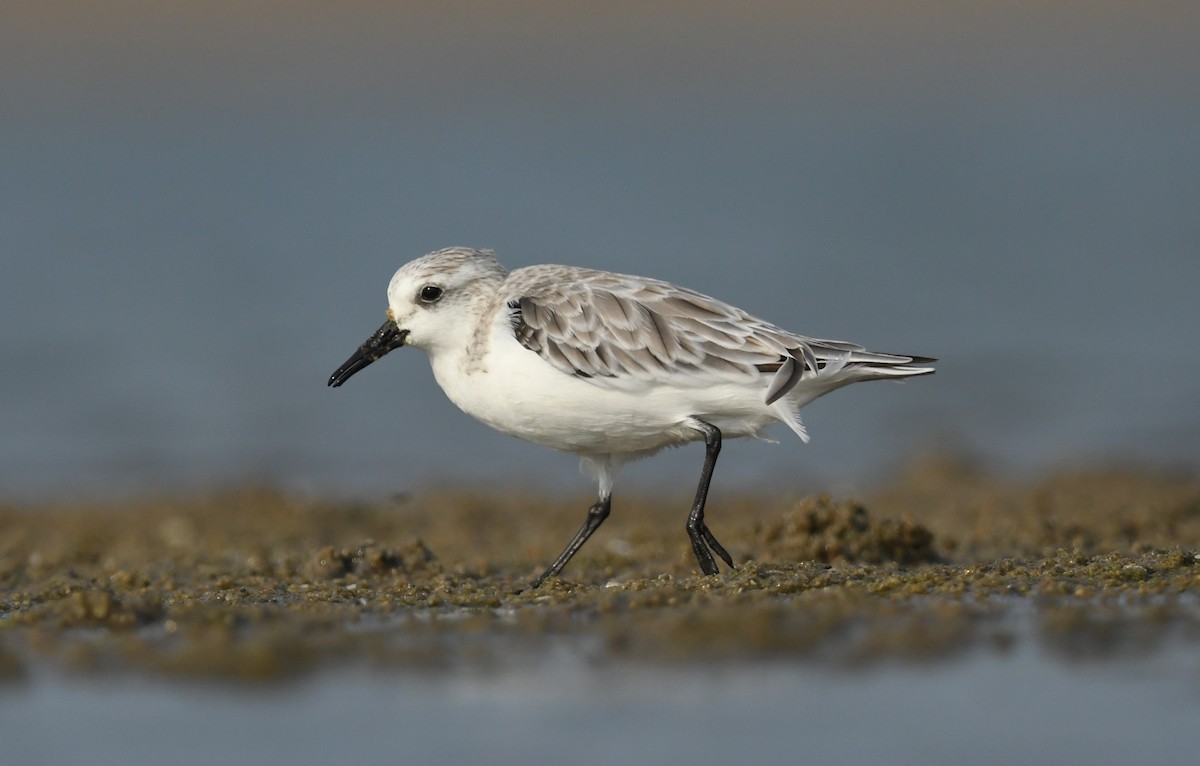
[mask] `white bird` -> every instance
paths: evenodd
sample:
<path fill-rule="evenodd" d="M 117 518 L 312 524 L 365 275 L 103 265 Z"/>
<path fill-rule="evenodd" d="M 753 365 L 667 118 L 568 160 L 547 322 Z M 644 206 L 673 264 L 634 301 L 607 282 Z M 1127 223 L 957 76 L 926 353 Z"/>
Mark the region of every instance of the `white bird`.
<path fill-rule="evenodd" d="M 533 583 L 533 588 L 559 572 L 609 515 L 615 474 L 622 464 L 673 446 L 703 439 L 707 452 L 686 529 L 700 568 L 707 576 L 718 573 L 714 553 L 732 568 L 733 559 L 710 531 L 704 516 L 706 498 L 723 437 L 759 436 L 766 426 L 780 420 L 807 442 L 798 410 L 818 397 L 852 382 L 930 374 L 932 358 L 871 352 L 849 342 L 815 339 L 791 333 L 721 301 L 660 280 L 568 266 L 538 265 L 507 272 L 490 251 L 455 247 L 439 250 L 405 264 L 389 283 L 387 321 L 328 379 L 333 388 L 394 349 L 409 345 L 427 352 L 437 382 L 455 406 L 495 429 L 543 446 L 579 455 L 582 466 L 599 480 L 599 495 L 570 544 Z"/>

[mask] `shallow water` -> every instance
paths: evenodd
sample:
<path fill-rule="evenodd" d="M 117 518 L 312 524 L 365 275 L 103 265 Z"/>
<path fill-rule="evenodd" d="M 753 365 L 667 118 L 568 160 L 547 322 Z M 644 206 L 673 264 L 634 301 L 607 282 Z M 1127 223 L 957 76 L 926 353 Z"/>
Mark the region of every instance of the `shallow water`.
<path fill-rule="evenodd" d="M 1200 708 L 1200 661 L 1189 647 L 1174 644 L 1146 655 L 1071 661 L 1024 642 L 1006 653 L 983 649 L 952 660 L 878 665 L 851 670 L 802 661 L 656 668 L 589 662 L 574 650 L 553 651 L 535 663 L 493 670 L 408 675 L 348 670 L 330 671 L 310 680 L 268 688 L 184 684 L 125 678 L 117 680 L 39 677 L 22 686 L 0 686 L 0 732 L 8 762 L 35 765 L 84 761 L 102 766 L 168 760 L 178 764 L 307 763 L 375 759 L 413 763 L 536 763 L 553 759 L 585 764 L 624 762 L 713 764 L 745 761 L 926 764 L 931 763 L 1113 763 L 1184 762 L 1200 744 L 1194 723 Z"/>

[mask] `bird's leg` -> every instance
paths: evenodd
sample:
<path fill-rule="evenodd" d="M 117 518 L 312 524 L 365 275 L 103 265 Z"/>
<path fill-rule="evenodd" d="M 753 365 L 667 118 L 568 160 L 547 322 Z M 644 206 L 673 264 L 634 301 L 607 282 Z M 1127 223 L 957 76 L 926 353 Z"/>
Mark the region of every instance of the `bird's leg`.
<path fill-rule="evenodd" d="M 693 507 L 689 515 L 686 527 L 695 555 L 704 574 L 711 575 L 718 573 L 718 569 L 712 554 L 716 553 L 729 567 L 734 568 L 732 557 L 715 537 L 706 524 L 704 514 L 708 491 L 715 465 L 721 449 L 722 437 L 720 430 L 715 426 L 697 418 L 692 418 L 691 425 L 704 434 L 706 449 L 705 459 Z"/>
<path fill-rule="evenodd" d="M 611 509 L 611 494 L 605 493 L 589 508 L 585 521 L 570 543 L 547 569 L 531 583 L 533 588 L 538 588 L 547 578 L 557 575 L 608 516 Z"/>

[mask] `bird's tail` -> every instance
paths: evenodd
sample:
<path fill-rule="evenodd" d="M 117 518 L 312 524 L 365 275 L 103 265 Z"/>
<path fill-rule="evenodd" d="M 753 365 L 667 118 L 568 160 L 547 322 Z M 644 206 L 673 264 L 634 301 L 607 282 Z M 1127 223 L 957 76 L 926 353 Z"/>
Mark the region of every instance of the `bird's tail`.
<path fill-rule="evenodd" d="M 936 358 L 910 355 L 901 355 L 867 351 L 857 347 L 849 348 L 849 343 L 839 349 L 836 341 L 828 344 L 820 343 L 811 345 L 812 355 L 804 354 L 806 369 L 785 393 L 769 404 L 779 419 L 790 427 L 802 441 L 809 442 L 809 436 L 801 420 L 799 412 L 801 408 L 818 397 L 851 383 L 868 380 L 897 379 L 934 373 Z M 816 375 L 811 371 L 815 365 Z"/>
<path fill-rule="evenodd" d="M 851 353 L 841 370 L 854 374 L 856 380 L 863 380 L 907 377 L 935 373 L 935 368 L 931 366 L 938 359 L 930 357 L 888 354 L 873 352 Z"/>

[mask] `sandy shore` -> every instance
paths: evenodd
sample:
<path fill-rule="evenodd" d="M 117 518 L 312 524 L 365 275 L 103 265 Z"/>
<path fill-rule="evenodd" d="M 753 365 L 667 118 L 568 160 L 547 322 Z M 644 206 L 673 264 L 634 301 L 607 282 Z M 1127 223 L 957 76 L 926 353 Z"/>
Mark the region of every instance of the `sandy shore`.
<path fill-rule="evenodd" d="M 716 496 L 710 505 L 709 524 L 736 559 L 736 571 L 699 577 L 683 529 L 687 498 L 616 497 L 613 515 L 559 578 L 534 591 L 526 587 L 580 524 L 589 498 L 448 491 L 427 492 L 377 504 L 335 502 L 255 489 L 97 505 L 0 506 L 0 679 L 16 680 L 43 665 L 72 671 L 147 672 L 206 678 L 275 679 L 346 661 L 423 670 L 496 662 L 515 655 L 537 656 L 550 642 L 567 640 L 597 659 L 683 662 L 807 656 L 839 663 L 949 656 L 982 645 L 1002 648 L 1014 640 L 1013 613 L 1031 614 L 1039 640 L 1068 655 L 1096 655 L 1152 647 L 1169 635 L 1200 638 L 1200 481 L 1187 474 L 1116 468 L 1057 474 L 1033 481 L 1006 481 L 951 461 L 926 460 L 874 493 L 860 498 Z"/>

